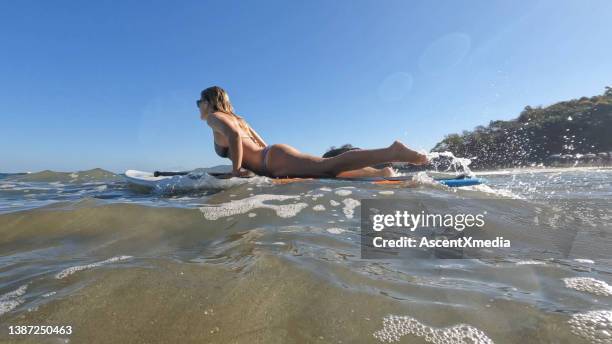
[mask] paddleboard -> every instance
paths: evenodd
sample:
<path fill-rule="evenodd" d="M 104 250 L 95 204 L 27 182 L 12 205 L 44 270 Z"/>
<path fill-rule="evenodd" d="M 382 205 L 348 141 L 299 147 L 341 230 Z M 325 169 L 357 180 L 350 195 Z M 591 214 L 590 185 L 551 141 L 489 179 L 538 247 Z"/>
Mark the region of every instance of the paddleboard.
<path fill-rule="evenodd" d="M 238 178 L 226 173 L 209 173 L 204 171 L 178 172 L 147 172 L 135 170 L 128 170 L 123 174 L 128 183 L 142 187 L 168 192 L 182 192 L 194 190 L 219 189 L 224 189 L 249 182 L 249 178 Z M 385 178 L 381 177 L 356 179 L 326 179 L 335 181 L 357 183 L 363 182 L 381 185 L 401 185 L 409 183 L 413 181 L 413 176 L 401 176 L 397 177 L 389 177 Z M 436 182 L 449 187 L 459 187 L 483 184 L 484 180 L 480 178 L 462 176 L 453 178 L 433 178 Z M 262 181 L 270 182 L 274 184 L 283 184 L 313 180 L 313 178 L 277 178 L 253 177 L 254 178 L 261 178 Z"/>

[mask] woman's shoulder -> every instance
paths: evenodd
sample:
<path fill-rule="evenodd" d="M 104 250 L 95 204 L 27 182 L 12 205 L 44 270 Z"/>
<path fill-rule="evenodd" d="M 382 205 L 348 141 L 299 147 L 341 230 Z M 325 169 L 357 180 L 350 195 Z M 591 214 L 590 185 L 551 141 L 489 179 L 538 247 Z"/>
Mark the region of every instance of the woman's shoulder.
<path fill-rule="evenodd" d="M 232 116 L 230 115 L 232 114 L 228 113 L 221 111 L 216 111 L 211 113 L 217 116 Z"/>
<path fill-rule="evenodd" d="M 221 111 L 216 111 L 212 113 L 215 114 L 217 114 L 223 116 L 227 116 L 237 118 L 243 119 L 244 118 L 240 115 L 232 112 L 233 113 L 229 113 Z"/>
<path fill-rule="evenodd" d="M 244 121 L 244 119 L 240 116 L 236 114 L 223 112 L 221 111 L 215 111 L 217 112 L 212 112 L 211 114 L 213 118 L 221 120 L 233 120 L 237 119 L 240 121 Z"/>
<path fill-rule="evenodd" d="M 232 116 L 233 115 L 224 112 L 218 111 L 214 112 L 211 112 L 209 116 L 209 121 L 210 119 L 215 120 L 226 121 L 231 120 Z"/>
<path fill-rule="evenodd" d="M 245 120 L 241 117 L 237 115 L 219 111 L 211 113 L 207 120 L 210 126 L 214 128 L 219 125 L 224 124 L 237 129 L 239 128 L 246 129 L 249 127 Z"/>

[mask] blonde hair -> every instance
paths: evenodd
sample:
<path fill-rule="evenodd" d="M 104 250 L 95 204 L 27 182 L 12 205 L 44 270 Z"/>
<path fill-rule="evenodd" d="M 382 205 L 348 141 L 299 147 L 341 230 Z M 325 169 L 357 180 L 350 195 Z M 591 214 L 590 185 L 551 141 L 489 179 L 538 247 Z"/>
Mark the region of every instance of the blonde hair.
<path fill-rule="evenodd" d="M 201 93 L 201 98 L 207 102 L 212 106 L 214 112 L 221 112 L 229 114 L 233 116 L 237 119 L 240 126 L 243 129 L 248 133 L 250 132 L 250 128 L 244 119 L 240 116 L 235 113 L 228 94 L 225 90 L 218 86 L 213 86 L 203 90 Z"/>

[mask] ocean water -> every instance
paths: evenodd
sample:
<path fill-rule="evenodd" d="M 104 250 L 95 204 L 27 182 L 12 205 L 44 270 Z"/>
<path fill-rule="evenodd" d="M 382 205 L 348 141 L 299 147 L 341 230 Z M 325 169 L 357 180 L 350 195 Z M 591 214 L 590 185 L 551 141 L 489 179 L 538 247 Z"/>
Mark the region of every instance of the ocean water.
<path fill-rule="evenodd" d="M 439 186 L 423 173 L 415 175 L 413 182 L 398 186 L 315 180 L 278 185 L 262 177 L 220 189 L 177 194 L 147 191 L 129 186 L 121 175 L 102 170 L 61 173 L 48 171 L 18 175 L 0 175 L 0 342 L 95 343 L 340 343 L 612 343 L 612 281 L 611 232 L 612 169 L 580 167 L 563 169 L 536 168 L 477 172 L 488 184 L 455 189 Z M 448 200 L 458 207 L 466 204 L 487 209 L 495 222 L 506 224 L 501 230 L 528 249 L 529 257 L 520 252 L 483 259 L 362 259 L 360 248 L 360 210 L 363 199 Z M 570 229 L 556 224 L 553 229 L 575 233 L 573 247 L 564 254 L 541 251 L 549 239 L 510 230 L 526 221 L 525 209 L 545 209 L 537 221 L 550 221 L 573 212 L 581 213 L 583 225 Z M 73 326 L 71 335 L 10 335 L 8 326 L 41 325 Z"/>

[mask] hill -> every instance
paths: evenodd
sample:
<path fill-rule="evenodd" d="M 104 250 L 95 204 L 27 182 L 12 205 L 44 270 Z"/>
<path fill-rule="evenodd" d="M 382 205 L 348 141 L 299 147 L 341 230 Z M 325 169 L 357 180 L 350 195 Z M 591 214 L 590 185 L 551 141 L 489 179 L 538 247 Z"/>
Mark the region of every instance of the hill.
<path fill-rule="evenodd" d="M 478 126 L 472 131 L 465 131 L 461 134 L 449 134 L 431 150 L 438 152 L 449 151 L 458 156 L 471 158 L 473 169 L 528 166 L 535 164 L 553 164 L 561 159 L 571 159 L 587 157 L 610 163 L 612 148 L 612 87 L 606 87 L 604 94 L 561 102 L 545 107 L 535 107 L 527 106 L 516 119 L 505 121 L 499 120 L 490 122 L 488 126 Z"/>

